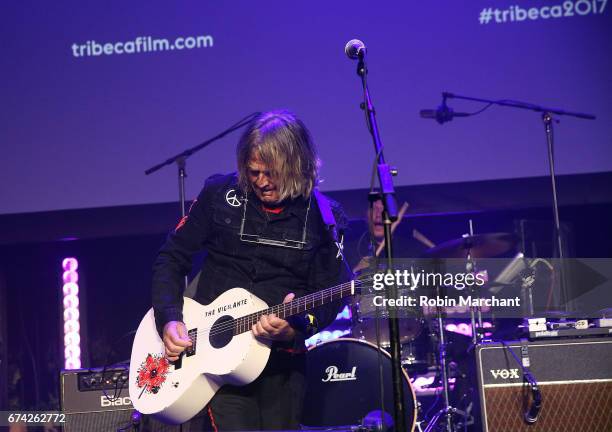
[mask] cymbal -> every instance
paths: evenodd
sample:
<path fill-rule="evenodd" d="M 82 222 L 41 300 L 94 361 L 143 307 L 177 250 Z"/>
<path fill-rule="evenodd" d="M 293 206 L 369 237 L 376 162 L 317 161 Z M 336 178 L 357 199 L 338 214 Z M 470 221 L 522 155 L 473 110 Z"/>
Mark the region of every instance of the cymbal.
<path fill-rule="evenodd" d="M 451 240 L 440 244 L 432 248 L 425 252 L 425 257 L 444 258 L 466 258 L 469 252 L 472 258 L 479 258 L 496 257 L 514 249 L 518 242 L 517 236 L 509 233 L 486 233 L 488 234 L 467 235 L 461 238 Z"/>
<path fill-rule="evenodd" d="M 612 308 L 604 308 L 606 309 L 602 309 L 597 312 L 597 315 L 602 318 L 612 318 Z"/>

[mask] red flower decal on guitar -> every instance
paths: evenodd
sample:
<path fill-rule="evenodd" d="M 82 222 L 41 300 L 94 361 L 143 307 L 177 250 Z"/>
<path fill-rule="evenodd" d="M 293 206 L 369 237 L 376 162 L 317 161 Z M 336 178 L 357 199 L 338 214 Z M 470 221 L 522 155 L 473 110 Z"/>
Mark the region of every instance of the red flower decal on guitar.
<path fill-rule="evenodd" d="M 147 359 L 143 362 L 138 370 L 137 386 L 143 388 L 140 396 L 146 391 L 155 394 L 159 391 L 161 385 L 165 382 L 169 367 L 169 363 L 167 359 L 161 355 L 154 355 L 148 354 Z"/>

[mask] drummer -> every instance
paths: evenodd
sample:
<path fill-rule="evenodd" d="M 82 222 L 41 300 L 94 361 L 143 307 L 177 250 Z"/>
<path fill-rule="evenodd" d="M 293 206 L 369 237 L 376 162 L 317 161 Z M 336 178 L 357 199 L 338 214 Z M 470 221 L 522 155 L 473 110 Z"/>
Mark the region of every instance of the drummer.
<path fill-rule="evenodd" d="M 360 261 L 353 269 L 354 273 L 359 273 L 374 264 L 374 259 L 385 256 L 385 247 L 383 216 L 383 204 L 379 193 L 372 193 L 369 198 L 369 205 L 366 214 L 368 226 L 368 231 L 363 234 L 358 246 L 358 252 L 360 256 Z M 393 241 L 394 258 L 396 259 L 421 257 L 433 244 L 429 240 L 414 228 L 411 233 L 399 236 L 395 234 Z M 398 213 L 398 220 L 392 224 L 391 229 L 393 234 L 403 221 L 403 217 L 409 207 L 408 203 L 404 202 Z M 368 243 L 367 252 L 360 248 L 367 237 Z M 405 234 L 405 229 L 401 231 Z"/>
<path fill-rule="evenodd" d="M 361 260 L 352 270 L 357 274 L 374 271 L 384 267 L 384 262 L 379 259 L 385 256 L 385 247 L 383 216 L 383 204 L 378 193 L 370 194 L 370 204 L 366 213 L 368 229 L 363 235 L 357 248 Z M 354 318 L 353 329 L 353 337 L 357 337 L 376 343 L 379 337 L 382 346 L 388 346 L 389 339 L 386 321 L 387 312 L 376 307 L 375 297 L 381 296 L 380 292 L 370 291 L 372 292 L 362 292 L 360 297 L 353 298 L 352 313 Z M 398 220 L 392 224 L 391 229 L 395 234 L 393 241 L 394 251 L 394 265 L 395 269 L 404 268 L 411 268 L 414 264 L 414 258 L 421 256 L 431 245 L 416 239 L 424 237 L 414 230 L 409 235 L 405 235 L 406 230 L 402 229 L 396 232 L 408 208 L 408 203 L 404 203 L 398 213 Z M 420 319 L 421 311 L 403 308 L 398 311 L 400 320 L 400 339 L 402 343 L 406 343 L 414 339 L 421 331 Z M 366 238 L 368 242 L 368 248 L 363 248 Z M 407 294 L 401 288 L 398 294 Z M 382 324 L 377 331 L 376 322 Z M 403 229 L 409 224 L 404 221 Z"/>

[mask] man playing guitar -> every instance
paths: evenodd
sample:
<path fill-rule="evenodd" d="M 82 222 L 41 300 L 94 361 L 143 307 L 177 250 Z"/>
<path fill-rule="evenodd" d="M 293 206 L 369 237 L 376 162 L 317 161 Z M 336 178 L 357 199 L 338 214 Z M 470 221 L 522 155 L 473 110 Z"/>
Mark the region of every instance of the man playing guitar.
<path fill-rule="evenodd" d="M 152 293 L 155 322 L 164 344 L 166 359 L 175 362 L 184 350 L 193 344 L 182 321 L 184 277 L 191 269 L 193 255 L 203 250 L 207 253 L 195 298 L 201 304 L 209 304 L 221 294 L 235 287 L 243 287 L 270 305 L 291 300 L 348 280 L 350 276 L 343 259 L 341 233 L 347 222 L 339 204 L 330 201 L 316 190 L 319 163 L 311 137 L 304 124 L 288 111 L 272 111 L 260 115 L 245 130 L 237 146 L 237 174 L 210 176 L 186 217 L 169 236 L 160 251 L 154 264 Z M 273 341 L 270 358 L 264 370 L 256 380 L 245 386 L 223 385 L 211 400 L 208 410 L 215 427 L 221 430 L 298 429 L 300 419 L 304 381 L 304 339 L 331 323 L 337 312 L 337 302 L 284 320 L 272 314 L 262 316 L 251 330 L 256 337 Z M 334 215 L 335 226 L 331 226 L 324 210 Z M 234 305 L 228 304 L 222 307 L 230 310 Z"/>

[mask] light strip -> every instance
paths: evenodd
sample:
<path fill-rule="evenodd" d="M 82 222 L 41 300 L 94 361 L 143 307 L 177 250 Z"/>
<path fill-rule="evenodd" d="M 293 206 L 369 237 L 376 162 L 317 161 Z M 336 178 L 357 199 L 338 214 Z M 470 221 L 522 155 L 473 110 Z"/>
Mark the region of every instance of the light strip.
<path fill-rule="evenodd" d="M 63 302 L 64 334 L 64 352 L 65 362 L 64 369 L 69 370 L 81 368 L 80 328 L 79 291 L 78 278 L 78 260 L 73 257 L 68 257 L 62 260 Z"/>

